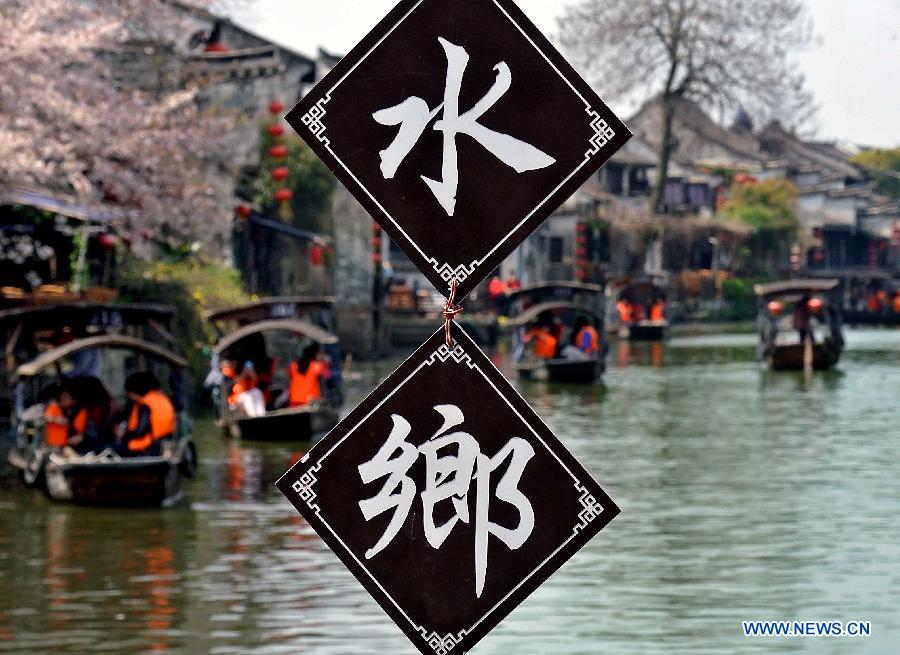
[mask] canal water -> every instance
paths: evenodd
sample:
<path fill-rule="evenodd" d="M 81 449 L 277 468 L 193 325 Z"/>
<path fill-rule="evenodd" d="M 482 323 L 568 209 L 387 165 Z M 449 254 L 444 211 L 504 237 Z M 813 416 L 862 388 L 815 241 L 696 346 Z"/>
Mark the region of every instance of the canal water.
<path fill-rule="evenodd" d="M 722 335 L 676 338 L 663 346 L 614 347 L 603 383 L 587 388 L 522 385 L 524 395 L 621 506 L 623 514 L 475 649 L 473 654 L 566 655 L 804 653 L 892 653 L 900 650 L 900 331 L 849 332 L 848 349 L 838 371 L 804 380 L 801 375 L 766 373 L 753 360 L 753 335 Z M 54 504 L 7 481 L 0 490 L 0 653 L 141 653 L 292 654 L 413 653 L 412 647 L 272 485 L 302 451 L 290 446 L 242 444 L 225 440 L 208 419 L 196 423 L 203 464 L 184 507 L 155 511 L 93 510 Z M 872 621 L 869 639 L 747 639 L 740 622 L 753 619 Z M 349 390 L 351 404 L 364 396 L 389 370 L 387 363 L 357 368 Z"/>

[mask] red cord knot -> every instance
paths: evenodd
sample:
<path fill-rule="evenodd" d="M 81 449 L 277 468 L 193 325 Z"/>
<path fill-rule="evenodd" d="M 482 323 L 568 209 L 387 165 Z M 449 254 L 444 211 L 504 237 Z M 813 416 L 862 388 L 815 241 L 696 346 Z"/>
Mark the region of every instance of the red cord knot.
<path fill-rule="evenodd" d="M 451 330 L 452 323 L 455 319 L 464 309 L 455 303 L 458 284 L 456 278 L 453 278 L 450 284 L 450 294 L 448 298 L 447 303 L 443 311 L 445 335 L 446 345 L 448 349 L 452 349 L 453 345 Z"/>

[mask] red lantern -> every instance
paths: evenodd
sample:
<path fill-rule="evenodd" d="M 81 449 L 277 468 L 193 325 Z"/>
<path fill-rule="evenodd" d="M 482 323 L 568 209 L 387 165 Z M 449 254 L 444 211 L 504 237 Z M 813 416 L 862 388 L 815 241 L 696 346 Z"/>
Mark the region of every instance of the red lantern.
<path fill-rule="evenodd" d="M 584 247 L 580 247 L 576 249 L 576 255 L 578 258 L 582 258 L 586 256 L 586 250 Z"/>
<path fill-rule="evenodd" d="M 271 173 L 272 179 L 277 182 L 281 182 L 286 180 L 290 176 L 290 171 L 288 167 L 278 167 L 273 169 Z"/>
<path fill-rule="evenodd" d="M 767 306 L 768 311 L 774 316 L 780 316 L 784 309 L 784 305 L 779 301 L 770 301 Z"/>
<path fill-rule="evenodd" d="M 249 218 L 251 214 L 251 209 L 248 205 L 241 204 L 236 207 L 236 213 L 240 218 L 245 219 Z"/>
<path fill-rule="evenodd" d="M 811 312 L 819 314 L 824 308 L 825 303 L 823 299 L 819 297 L 812 297 L 808 302 L 808 307 Z"/>
<path fill-rule="evenodd" d="M 270 113 L 274 115 L 278 114 L 282 112 L 284 108 L 284 104 L 276 100 L 269 103 L 269 109 Z"/>
<path fill-rule="evenodd" d="M 219 42 L 211 42 L 206 45 L 204 51 L 208 53 L 225 53 L 229 52 L 228 47 L 223 44 Z"/>
<path fill-rule="evenodd" d="M 284 133 L 284 127 L 279 123 L 272 123 L 268 128 L 268 132 L 272 137 L 276 138 L 282 136 Z"/>
<path fill-rule="evenodd" d="M 114 250 L 118 242 L 118 240 L 116 236 L 110 233 L 103 233 L 98 236 L 98 242 L 101 248 L 106 251 L 110 251 Z"/>
<path fill-rule="evenodd" d="M 293 194 L 292 189 L 283 188 L 276 190 L 274 196 L 276 200 L 280 202 L 285 203 L 289 202 L 293 198 Z"/>
<path fill-rule="evenodd" d="M 576 227 L 576 231 L 579 233 L 582 233 L 586 231 L 586 225 L 583 223 L 578 223 Z"/>
<path fill-rule="evenodd" d="M 314 266 L 321 266 L 323 259 L 323 252 L 321 246 L 313 243 L 309 250 L 310 263 Z"/>
<path fill-rule="evenodd" d="M 277 159 L 281 159 L 285 158 L 288 154 L 288 150 L 286 146 L 281 144 L 272 146 L 269 150 L 269 154 L 272 158 Z"/>

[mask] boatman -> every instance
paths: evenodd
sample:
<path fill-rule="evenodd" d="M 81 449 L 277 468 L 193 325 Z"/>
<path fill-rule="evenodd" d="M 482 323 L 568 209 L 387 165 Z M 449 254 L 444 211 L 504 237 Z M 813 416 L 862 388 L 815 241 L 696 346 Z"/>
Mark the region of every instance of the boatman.
<path fill-rule="evenodd" d="M 600 338 L 596 329 L 584 318 L 579 318 L 575 323 L 573 331 L 574 336 L 574 345 L 582 352 L 590 356 L 594 356 L 598 354 L 600 350 Z"/>
<path fill-rule="evenodd" d="M 162 452 L 162 440 L 175 435 L 177 427 L 177 417 L 175 409 L 169 397 L 161 390 L 159 382 L 151 372 L 139 372 L 132 375 L 126 380 L 125 388 L 132 407 L 126 426 L 117 428 L 115 452 L 123 456 L 159 456 Z"/>
<path fill-rule="evenodd" d="M 319 343 L 313 343 L 305 348 L 298 359 L 290 364 L 289 371 L 290 386 L 289 391 L 289 406 L 298 407 L 322 400 L 323 396 L 321 380 L 330 378 L 330 369 L 327 363 L 320 360 L 319 355 Z"/>

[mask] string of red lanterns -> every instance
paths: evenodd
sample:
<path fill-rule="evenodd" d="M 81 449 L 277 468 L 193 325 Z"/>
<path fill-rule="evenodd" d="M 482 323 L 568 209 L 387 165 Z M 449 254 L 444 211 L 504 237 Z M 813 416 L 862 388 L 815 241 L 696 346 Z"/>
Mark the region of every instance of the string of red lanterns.
<path fill-rule="evenodd" d="M 281 121 L 281 115 L 285 107 L 283 103 L 277 100 L 272 100 L 268 107 L 273 122 L 267 128 L 268 133 L 275 142 L 269 149 L 269 156 L 280 164 L 271 170 L 272 180 L 277 184 L 274 193 L 274 198 L 281 206 L 281 216 L 288 219 L 290 215 L 290 202 L 293 198 L 293 191 L 289 188 L 290 168 L 279 163 L 288 156 L 288 148 L 281 141 L 286 131 Z"/>
<path fill-rule="evenodd" d="M 586 234 L 587 226 L 584 222 L 578 222 L 576 228 L 576 246 L 575 250 L 576 260 L 576 279 L 580 282 L 584 282 L 587 277 L 587 238 Z"/>

